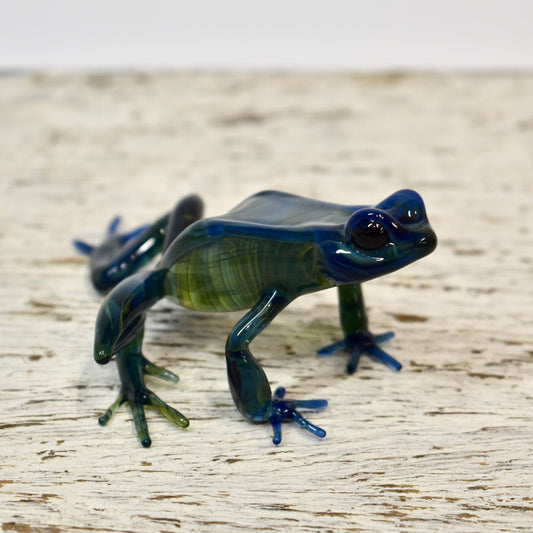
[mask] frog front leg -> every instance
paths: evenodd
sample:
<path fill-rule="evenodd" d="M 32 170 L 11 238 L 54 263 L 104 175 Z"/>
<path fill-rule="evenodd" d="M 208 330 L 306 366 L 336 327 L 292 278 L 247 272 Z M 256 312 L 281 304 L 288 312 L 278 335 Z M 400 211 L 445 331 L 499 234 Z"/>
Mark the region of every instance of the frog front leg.
<path fill-rule="evenodd" d="M 368 329 L 368 320 L 360 283 L 353 285 L 343 285 L 338 287 L 340 319 L 345 338 L 323 348 L 318 351 L 319 356 L 328 356 L 341 351 L 348 351 L 352 353 L 347 366 L 347 371 L 350 375 L 355 372 L 361 355 L 364 353 L 388 366 L 392 371 L 398 371 L 402 368 L 400 363 L 380 348 L 378 344 L 385 342 L 393 338 L 394 332 L 388 332 L 374 336 Z"/>
<path fill-rule="evenodd" d="M 319 409 L 326 407 L 328 401 L 322 400 L 294 401 L 284 399 L 285 392 L 284 388 L 278 388 L 273 396 L 265 372 L 249 350 L 249 344 L 273 319 L 278 313 L 288 305 L 290 298 L 280 290 L 270 289 L 263 297 L 234 327 L 228 337 L 226 345 L 226 359 L 229 384 L 233 399 L 238 409 L 244 416 L 253 421 L 262 422 L 267 421 L 271 423 L 274 432 L 273 443 L 278 445 L 281 441 L 281 422 L 293 420 L 302 427 L 319 437 L 324 437 L 327 432 L 307 421 L 297 410 L 298 408 Z"/>
<path fill-rule="evenodd" d="M 122 404 L 127 403 L 130 407 L 134 424 L 138 438 L 143 447 L 149 447 L 151 443 L 145 413 L 146 406 L 156 410 L 171 422 L 180 427 L 187 427 L 190 423 L 185 416 L 162 400 L 145 385 L 144 375 L 151 375 L 175 384 L 179 379 L 177 375 L 161 367 L 154 365 L 144 356 L 141 349 L 143 333 L 142 327 L 133 340 L 116 354 L 115 358 L 121 382 L 120 393 L 115 401 L 98 420 L 100 425 L 105 426 L 115 412 Z"/>
<path fill-rule="evenodd" d="M 189 423 L 186 417 L 163 401 L 146 386 L 144 379 L 146 375 L 151 375 L 175 384 L 179 379 L 175 374 L 150 362 L 142 353 L 142 344 L 146 311 L 165 295 L 165 285 L 166 269 L 137 273 L 123 281 L 108 294 L 101 307 L 97 318 L 94 349 L 95 360 L 101 364 L 108 363 L 114 354 L 121 382 L 119 395 L 115 401 L 98 420 L 101 425 L 105 425 L 120 406 L 125 403 L 129 405 L 138 437 L 144 448 L 151 445 L 144 409 L 150 406 L 179 427 L 187 427 Z"/>

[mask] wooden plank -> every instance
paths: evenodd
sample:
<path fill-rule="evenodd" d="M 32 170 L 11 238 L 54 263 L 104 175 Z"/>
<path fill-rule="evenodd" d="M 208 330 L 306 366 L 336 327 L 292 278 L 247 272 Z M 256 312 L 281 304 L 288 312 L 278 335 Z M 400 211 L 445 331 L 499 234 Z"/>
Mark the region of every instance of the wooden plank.
<path fill-rule="evenodd" d="M 1 316 L 0 519 L 3 531 L 30 532 L 115 531 L 119 532 L 172 531 L 533 531 L 532 477 L 533 469 L 532 383 L 533 225 L 533 75 L 524 75 L 176 74 L 86 75 L 32 74 L 0 77 L 0 184 L 3 201 L 0 231 Z M 275 188 L 330 201 L 372 203 L 405 186 L 421 192 L 441 243 L 434 255 L 365 287 L 374 331 L 396 331 L 388 350 L 405 364 L 398 375 L 365 359 L 355 376 L 346 376 L 344 356 L 318 359 L 314 350 L 339 338 L 335 293 L 329 291 L 296 301 L 253 344 L 274 386 L 283 384 L 295 398 L 327 397 L 330 408 L 309 418 L 329 431 L 326 439 L 320 441 L 286 424 L 282 445 L 273 447 L 269 426 L 248 424 L 236 411 L 227 388 L 223 350 L 226 335 L 240 314 L 214 315 L 191 313 L 162 302 L 150 315 L 145 342 L 146 355 L 181 375 L 177 386 L 153 382 L 155 391 L 191 418 L 191 427 L 182 431 L 149 413 L 153 447 L 144 450 L 136 441 L 127 409 L 120 412 L 105 429 L 95 419 L 116 395 L 117 376 L 112 364 L 101 368 L 90 359 L 94 322 L 101 298 L 89 287 L 86 262 L 70 246 L 73 236 L 97 242 L 110 218 L 120 212 L 128 228 L 157 217 L 182 196 L 194 190 L 204 196 L 209 215 L 220 214 L 257 189 Z"/>

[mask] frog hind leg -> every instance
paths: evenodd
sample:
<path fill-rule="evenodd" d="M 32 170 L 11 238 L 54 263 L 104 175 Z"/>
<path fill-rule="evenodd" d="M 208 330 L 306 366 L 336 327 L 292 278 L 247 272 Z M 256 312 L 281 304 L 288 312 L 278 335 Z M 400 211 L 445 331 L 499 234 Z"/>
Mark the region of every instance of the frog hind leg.
<path fill-rule="evenodd" d="M 144 225 L 125 233 L 119 233 L 118 228 L 120 220 L 117 216 L 110 222 L 106 237 L 100 245 L 93 246 L 83 241 L 75 240 L 74 245 L 78 251 L 90 257 L 91 280 L 96 289 L 102 292 L 106 292 L 127 277 L 139 270 L 158 254 L 166 248 L 171 241 L 189 225 L 202 217 L 202 203 L 199 197 L 194 194 L 181 200 L 170 214 L 164 215 L 150 225 Z"/>
<path fill-rule="evenodd" d="M 368 320 L 364 303 L 362 291 L 360 284 L 355 285 L 344 285 L 339 287 L 339 308 L 342 328 L 346 337 L 339 341 L 324 347 L 317 352 L 319 356 L 328 356 L 341 351 L 347 351 L 351 354 L 347 366 L 347 373 L 352 374 L 356 371 L 361 355 L 365 354 L 385 365 L 393 371 L 399 371 L 403 365 L 378 346 L 380 344 L 386 342 L 394 337 L 394 333 L 390 332 L 374 335 L 368 329 Z"/>
<path fill-rule="evenodd" d="M 239 411 L 247 418 L 256 422 L 270 422 L 274 432 L 273 443 L 278 445 L 281 441 L 281 422 L 293 420 L 302 427 L 318 437 L 324 437 L 326 432 L 308 421 L 296 409 L 303 408 L 317 410 L 327 406 L 327 400 L 315 400 L 301 401 L 284 399 L 285 389 L 279 388 L 272 394 L 265 372 L 249 350 L 249 344 L 273 319 L 291 300 L 280 291 L 274 289 L 267 291 L 259 303 L 255 306 L 235 325 L 227 339 L 226 348 L 226 356 L 228 379 L 233 399 Z"/>
<path fill-rule="evenodd" d="M 95 360 L 102 365 L 106 363 L 115 355 L 121 383 L 120 391 L 116 400 L 99 419 L 100 425 L 105 425 L 121 405 L 125 403 L 129 404 L 138 437 L 144 448 L 151 445 L 145 414 L 145 407 L 153 408 L 173 423 L 181 427 L 187 427 L 189 423 L 186 417 L 163 401 L 145 385 L 144 379 L 145 375 L 152 375 L 173 383 L 178 382 L 178 376 L 167 370 L 151 363 L 142 353 L 142 344 L 146 311 L 166 294 L 164 282 L 167 272 L 163 269 L 135 274 L 123 281 L 106 296 L 97 318 L 94 351 Z"/>
<path fill-rule="evenodd" d="M 203 217 L 203 203 L 200 197 L 196 195 L 189 195 L 178 202 L 170 215 L 163 245 L 163 252 L 165 252 L 169 246 L 179 234 L 191 224 Z"/>

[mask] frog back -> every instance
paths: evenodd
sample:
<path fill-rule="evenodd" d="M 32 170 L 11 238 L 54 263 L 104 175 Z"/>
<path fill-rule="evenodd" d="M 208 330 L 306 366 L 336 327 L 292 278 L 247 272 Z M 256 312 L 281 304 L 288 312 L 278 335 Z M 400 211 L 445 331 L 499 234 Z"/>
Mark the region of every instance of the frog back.
<path fill-rule="evenodd" d="M 351 205 L 343 205 L 304 197 L 280 191 L 266 190 L 248 197 L 226 214 L 225 218 L 237 221 L 246 221 L 274 227 L 308 228 L 343 225 L 352 213 L 363 206 Z"/>
<path fill-rule="evenodd" d="M 328 203 L 276 191 L 264 191 L 248 198 L 223 216 L 201 220 L 188 227 L 171 245 L 161 261 L 161 267 L 168 269 L 166 293 L 185 307 L 204 311 L 228 311 L 249 308 L 256 304 L 264 291 L 274 287 L 283 291 L 291 298 L 330 286 L 323 278 L 321 272 L 321 255 L 318 244 L 324 231 L 342 234 L 342 228 L 355 207 Z"/>

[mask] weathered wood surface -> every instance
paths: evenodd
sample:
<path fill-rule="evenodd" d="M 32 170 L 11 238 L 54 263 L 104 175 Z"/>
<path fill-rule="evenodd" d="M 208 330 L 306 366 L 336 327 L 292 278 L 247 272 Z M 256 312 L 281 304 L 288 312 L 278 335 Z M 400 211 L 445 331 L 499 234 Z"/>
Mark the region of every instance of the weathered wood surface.
<path fill-rule="evenodd" d="M 533 76 L 523 75 L 368 75 L 167 74 L 106 76 L 17 75 L 0 78 L 1 296 L 0 522 L 4 531 L 26 532 L 121 531 L 272 531 L 533 531 L 533 232 Z M 365 359 L 356 375 L 344 375 L 345 357 L 317 358 L 313 351 L 339 337 L 334 291 L 303 298 L 283 313 L 253 344 L 274 385 L 284 384 L 293 397 L 329 399 L 330 407 L 309 418 L 329 431 L 323 441 L 287 424 L 281 446 L 272 446 L 270 427 L 246 423 L 234 408 L 227 388 L 223 352 L 225 336 L 239 315 L 200 315 L 162 303 L 152 312 L 145 341 L 146 355 L 180 374 L 180 384 L 153 383 L 159 394 L 191 418 L 191 428 L 181 431 L 149 412 L 153 446 L 143 450 L 135 439 L 128 411 L 124 408 L 105 429 L 95 419 L 115 397 L 118 379 L 113 364 L 100 368 L 91 359 L 93 324 L 101 299 L 89 286 L 85 259 L 75 254 L 70 242 L 74 236 L 97 242 L 111 216 L 121 213 L 128 228 L 154 218 L 191 190 L 203 194 L 209 215 L 222 213 L 247 195 L 264 188 L 275 188 L 337 202 L 374 202 L 404 186 L 421 191 L 440 241 L 437 252 L 418 263 L 365 287 L 374 331 L 396 330 L 389 349 L 405 366 L 397 375 Z"/>

